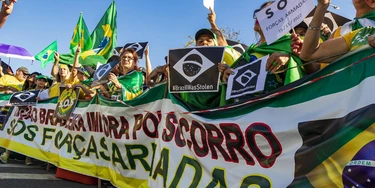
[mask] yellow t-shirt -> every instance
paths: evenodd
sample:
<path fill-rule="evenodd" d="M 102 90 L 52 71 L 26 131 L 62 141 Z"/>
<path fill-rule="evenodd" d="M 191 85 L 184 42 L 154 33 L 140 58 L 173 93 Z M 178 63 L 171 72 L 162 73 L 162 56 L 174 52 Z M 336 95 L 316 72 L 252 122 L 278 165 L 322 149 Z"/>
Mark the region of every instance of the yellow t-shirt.
<path fill-rule="evenodd" d="M 57 82 L 53 84 L 49 89 L 49 97 L 51 98 L 59 96 L 60 92 L 59 90 L 60 82 Z"/>
<path fill-rule="evenodd" d="M 226 47 L 225 50 L 224 54 L 223 61 L 224 62 L 231 67 L 232 67 L 233 63 L 241 56 L 241 54 L 231 47 Z"/>
<path fill-rule="evenodd" d="M 61 82 L 57 82 L 53 84 L 49 89 L 49 94 L 50 98 L 56 97 L 60 95 L 60 88 Z M 65 86 L 66 85 L 68 84 L 72 85 L 76 84 L 80 84 L 80 81 L 78 79 L 74 79 L 71 77 L 68 78 L 68 79 L 63 82 Z M 84 98 L 84 93 L 82 89 L 80 89 L 79 97 L 82 98 Z"/>
<path fill-rule="evenodd" d="M 9 75 L 5 74 L 7 75 L 2 76 L 0 79 L 0 85 L 5 86 L 16 88 L 18 91 L 22 91 L 22 87 L 24 83 L 24 81 L 19 81 L 16 77 Z"/>
<path fill-rule="evenodd" d="M 333 37 L 334 38 L 342 37 L 341 36 L 341 32 L 342 26 L 339 26 L 335 31 Z"/>
<path fill-rule="evenodd" d="M 356 49 L 362 45 L 352 45 L 353 38 L 358 34 L 358 32 L 362 30 L 363 29 L 358 29 L 356 30 L 344 35 L 345 36 L 342 36 L 344 39 L 347 45 L 350 49 L 350 51 L 352 51 Z M 366 37 L 366 41 L 367 43 L 367 39 Z"/>

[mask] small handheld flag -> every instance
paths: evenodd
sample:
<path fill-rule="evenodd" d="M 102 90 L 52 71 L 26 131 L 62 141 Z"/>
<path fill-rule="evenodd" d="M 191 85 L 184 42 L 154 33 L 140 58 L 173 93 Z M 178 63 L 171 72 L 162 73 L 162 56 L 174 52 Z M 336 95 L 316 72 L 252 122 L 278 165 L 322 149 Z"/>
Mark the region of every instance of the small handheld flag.
<path fill-rule="evenodd" d="M 47 63 L 53 61 L 54 59 L 54 52 L 57 52 L 57 40 L 56 40 L 53 42 L 48 46 L 36 55 L 35 54 L 35 59 L 41 62 L 41 68 L 44 69 L 46 67 Z"/>

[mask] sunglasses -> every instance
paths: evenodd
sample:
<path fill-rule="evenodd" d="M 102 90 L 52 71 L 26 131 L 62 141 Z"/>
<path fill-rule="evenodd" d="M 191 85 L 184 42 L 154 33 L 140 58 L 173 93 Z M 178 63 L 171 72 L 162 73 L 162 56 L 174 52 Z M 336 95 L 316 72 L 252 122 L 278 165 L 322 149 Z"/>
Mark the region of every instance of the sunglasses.
<path fill-rule="evenodd" d="M 124 60 L 129 60 L 130 61 L 135 59 L 132 57 L 126 56 L 122 56 L 124 57 L 120 57 Z"/>
<path fill-rule="evenodd" d="M 257 19 L 256 14 L 257 13 L 261 10 L 260 9 L 256 9 L 253 14 L 253 18 L 256 19 Z"/>

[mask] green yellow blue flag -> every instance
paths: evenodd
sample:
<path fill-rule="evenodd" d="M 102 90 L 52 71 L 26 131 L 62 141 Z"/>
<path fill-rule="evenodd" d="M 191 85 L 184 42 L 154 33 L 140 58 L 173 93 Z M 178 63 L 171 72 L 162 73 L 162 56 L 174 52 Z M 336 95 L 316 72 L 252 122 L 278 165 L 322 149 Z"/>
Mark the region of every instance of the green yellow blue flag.
<path fill-rule="evenodd" d="M 91 50 L 92 46 L 92 41 L 90 35 L 90 33 L 81 13 L 73 34 L 72 38 L 70 42 L 70 47 L 72 55 L 73 54 L 75 54 L 78 44 L 80 44 L 81 48 L 81 49 L 83 52 L 89 50 Z"/>
<path fill-rule="evenodd" d="M 117 12 L 114 0 L 101 19 L 91 35 L 91 38 L 93 43 L 92 50 L 82 53 L 81 57 L 84 59 L 89 56 L 94 55 L 104 56 L 104 59 L 109 59 L 112 54 L 114 47 L 115 49 L 117 38 L 117 22 L 116 24 Z"/>
<path fill-rule="evenodd" d="M 56 52 L 58 51 L 57 44 L 57 40 L 56 40 L 53 42 L 39 53 L 36 56 L 35 54 L 35 59 L 41 62 L 41 68 L 43 69 L 45 68 L 47 63 L 53 61 L 54 59 L 54 52 Z"/>

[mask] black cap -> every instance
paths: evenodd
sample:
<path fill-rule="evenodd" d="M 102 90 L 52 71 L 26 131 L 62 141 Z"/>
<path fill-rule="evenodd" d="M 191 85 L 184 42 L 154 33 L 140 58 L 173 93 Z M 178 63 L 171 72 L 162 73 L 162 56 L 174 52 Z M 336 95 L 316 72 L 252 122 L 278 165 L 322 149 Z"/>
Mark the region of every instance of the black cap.
<path fill-rule="evenodd" d="M 205 29 L 200 29 L 195 35 L 195 40 L 197 41 L 199 37 L 200 36 L 204 34 L 208 34 L 209 35 L 214 39 L 216 38 L 214 33 L 209 29 L 203 28 Z"/>

